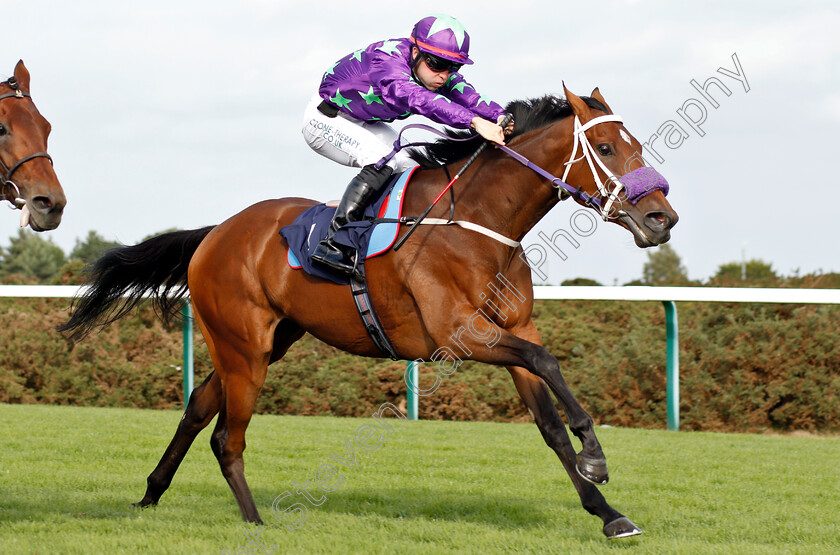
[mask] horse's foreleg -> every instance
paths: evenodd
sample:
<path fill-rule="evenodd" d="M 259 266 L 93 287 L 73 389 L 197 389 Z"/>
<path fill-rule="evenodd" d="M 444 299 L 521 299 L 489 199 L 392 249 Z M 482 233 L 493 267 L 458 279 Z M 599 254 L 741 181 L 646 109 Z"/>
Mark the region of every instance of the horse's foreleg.
<path fill-rule="evenodd" d="M 482 344 L 474 340 L 461 343 L 474 352 L 470 358 L 477 361 L 506 366 L 522 367 L 543 380 L 558 399 L 568 420 L 570 430 L 580 439 L 582 446 L 581 452 L 577 455 L 577 470 L 583 478 L 599 485 L 607 483 L 608 475 L 606 460 L 601 446 L 596 436 L 592 419 L 576 399 L 562 375 L 557 359 L 539 343 L 539 337 L 534 325 L 530 323 L 516 334 L 505 331 L 496 331 L 498 338 L 494 342 Z M 461 339 L 468 338 L 465 333 Z M 493 335 L 488 332 L 488 338 Z"/>
<path fill-rule="evenodd" d="M 579 494 L 583 506 L 588 512 L 601 518 L 604 524 L 603 533 L 610 538 L 624 537 L 641 533 L 640 529 L 628 519 L 609 505 L 595 485 L 581 478 L 576 469 L 576 454 L 564 424 L 553 403 L 549 390 L 543 381 L 523 368 L 508 366 L 519 394 L 531 412 L 547 445 L 556 452 Z"/>
<path fill-rule="evenodd" d="M 141 507 L 156 504 L 169 486 L 179 466 L 199 432 L 206 427 L 219 411 L 221 403 L 221 385 L 218 377 L 214 371 L 205 380 L 201 385 L 192 392 L 188 405 L 180 421 L 174 436 L 154 471 L 148 476 L 146 493 L 141 501 L 137 505 Z"/>

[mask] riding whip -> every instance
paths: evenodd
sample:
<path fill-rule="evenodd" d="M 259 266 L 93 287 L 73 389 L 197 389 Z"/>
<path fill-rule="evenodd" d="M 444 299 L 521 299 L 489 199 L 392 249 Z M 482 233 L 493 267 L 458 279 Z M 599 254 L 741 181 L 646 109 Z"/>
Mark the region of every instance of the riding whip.
<path fill-rule="evenodd" d="M 491 141 L 486 141 L 480 145 L 476 151 L 467 161 L 436 198 L 418 218 L 413 223 L 406 233 L 394 246 L 394 251 L 397 251 L 419 225 L 423 219 L 427 216 L 436 204 L 451 187 L 454 183 L 478 157 L 488 145 Z M 499 125 L 503 129 L 508 126 L 513 119 L 513 114 L 507 114 Z"/>

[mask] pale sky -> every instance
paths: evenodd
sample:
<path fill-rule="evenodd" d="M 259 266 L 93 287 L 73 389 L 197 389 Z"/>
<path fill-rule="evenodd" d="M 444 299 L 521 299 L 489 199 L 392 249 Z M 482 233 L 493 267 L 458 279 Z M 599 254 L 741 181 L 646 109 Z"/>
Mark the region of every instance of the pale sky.
<path fill-rule="evenodd" d="M 128 2 L 0 0 L 0 80 L 10 76 L 18 59 L 23 59 L 32 75 L 32 98 L 53 127 L 49 149 L 69 201 L 60 229 L 46 234 L 67 252 L 91 230 L 128 244 L 170 227 L 192 228 L 219 223 L 251 204 L 267 198 L 299 195 L 322 200 L 337 198 L 357 170 L 342 167 L 310 151 L 301 137 L 302 112 L 325 70 L 340 57 L 377 40 L 407 36 L 415 21 L 431 13 L 449 13 L 462 21 L 471 36 L 471 58 L 477 62 L 462 73 L 483 94 L 503 104 L 515 99 L 562 93 L 562 81 L 576 94 L 587 95 L 597 86 L 628 129 L 643 143 L 658 132 L 663 135 L 653 145 L 663 161 L 644 155 L 671 183 L 670 201 L 680 217 L 670 242 L 694 279 L 706 279 L 727 262 L 761 257 L 782 274 L 840 270 L 836 237 L 837 218 L 831 190 L 839 184 L 833 169 L 840 111 L 840 5 L 835 1 L 726 1 L 683 3 L 646 0 L 590 3 L 522 0 L 518 2 L 458 1 L 396 4 L 392 2 L 336 3 L 194 0 Z M 639 278 L 649 251 L 636 248 L 629 231 L 603 223 L 563 260 L 553 254 L 543 268 L 552 284 L 574 277 L 591 277 L 607 285 Z M 526 247 L 540 242 L 537 233 L 569 228 L 569 217 L 578 207 L 566 202 L 557 206 L 523 242 Z M 19 213 L 0 208 L 0 245 L 16 234 Z M 713 84 L 708 91 L 718 104 L 716 109 L 690 83 L 703 83 L 715 76 L 731 91 L 729 97 Z M 687 103 L 686 114 L 699 120 L 702 112 L 693 99 L 706 109 L 701 135 L 676 113 Z M 684 128 L 665 145 L 670 120 Z M 736 54 L 745 82 L 733 78 Z M 402 123 L 425 123 L 417 116 Z"/>

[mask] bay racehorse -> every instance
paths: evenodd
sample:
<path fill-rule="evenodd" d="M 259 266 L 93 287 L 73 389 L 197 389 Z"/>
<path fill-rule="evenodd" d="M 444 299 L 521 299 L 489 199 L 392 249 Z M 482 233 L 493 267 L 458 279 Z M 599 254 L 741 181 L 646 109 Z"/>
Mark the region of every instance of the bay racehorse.
<path fill-rule="evenodd" d="M 608 504 L 595 485 L 608 482 L 606 459 L 590 418 L 575 398 L 561 374 L 558 360 L 543 347 L 531 316 L 533 304 L 531 270 L 517 243 L 567 192 L 514 158 L 522 155 L 551 175 L 561 174 L 574 199 L 632 233 L 638 247 L 666 243 L 677 216 L 666 199 L 667 183 L 651 168 L 643 168 L 640 143 L 630 135 L 596 88 L 591 97 L 578 97 L 566 90 L 566 99 L 553 97 L 510 103 L 517 129 L 507 142 L 514 154 L 487 148 L 454 185 L 454 219 L 480 226 L 481 232 L 459 227 L 421 226 L 400 249 L 366 261 L 367 281 L 373 304 L 390 341 L 401 358 L 432 360 L 451 366 L 467 359 L 506 367 L 549 447 L 556 452 L 577 490 L 584 508 L 602 519 L 604 532 L 609 538 L 635 535 L 641 530 Z M 137 245 L 115 248 L 94 264 L 86 293 L 74 301 L 73 315 L 60 330 L 79 340 L 94 327 L 120 318 L 150 293 L 162 314 L 175 314 L 188 284 L 196 318 L 216 369 L 194 390 L 171 443 L 149 478 L 140 506 L 157 504 L 197 434 L 219 414 L 210 443 L 246 522 L 262 522 L 244 475 L 245 434 L 269 364 L 279 360 L 305 332 L 339 349 L 365 357 L 383 357 L 363 325 L 349 288 L 291 269 L 286 262 L 288 245 L 278 232 L 316 202 L 300 197 L 259 202 L 217 226 L 162 234 Z M 448 168 L 417 170 L 404 198 L 405 213 L 419 215 L 448 182 Z M 425 159 L 447 164 L 463 158 L 469 148 L 449 138 L 432 147 Z M 660 180 L 642 193 L 624 177 L 649 172 Z M 550 393 L 554 393 L 583 449 L 577 455 Z M 448 218 L 451 203 L 440 203 L 429 216 Z M 454 344 L 460 349 L 443 356 L 440 346 Z M 486 293 L 498 276 L 506 285 Z M 493 341 L 483 332 L 493 327 Z"/>
<path fill-rule="evenodd" d="M 67 200 L 52 166 L 52 159 L 47 153 L 47 141 L 51 128 L 50 124 L 39 112 L 30 96 L 30 75 L 21 59 L 16 65 L 13 76 L 0 83 L 0 200 L 7 200 L 16 208 L 21 210 L 21 227 L 29 226 L 34 231 L 52 230 L 58 227 Z"/>

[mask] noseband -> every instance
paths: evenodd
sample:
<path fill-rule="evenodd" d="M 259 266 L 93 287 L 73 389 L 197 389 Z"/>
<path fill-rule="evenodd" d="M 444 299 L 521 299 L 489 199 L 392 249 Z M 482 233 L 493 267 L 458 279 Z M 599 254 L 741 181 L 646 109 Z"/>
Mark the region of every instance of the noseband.
<path fill-rule="evenodd" d="M 46 152 L 36 152 L 20 159 L 8 168 L 0 158 L 0 201 L 6 200 L 18 208 L 22 208 L 26 201 L 20 195 L 20 189 L 12 180 L 13 173 L 22 166 L 26 162 L 36 158 L 43 157 L 48 159 L 52 165 L 53 162 L 51 156 Z M 15 92 L 0 95 L 0 100 L 11 98 L 30 98 L 30 94 L 20 90 L 15 79 L 13 77 L 2 83 L 10 87 Z"/>

